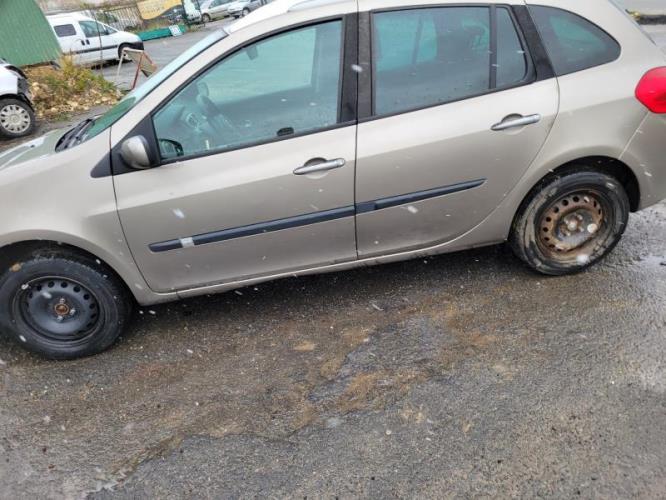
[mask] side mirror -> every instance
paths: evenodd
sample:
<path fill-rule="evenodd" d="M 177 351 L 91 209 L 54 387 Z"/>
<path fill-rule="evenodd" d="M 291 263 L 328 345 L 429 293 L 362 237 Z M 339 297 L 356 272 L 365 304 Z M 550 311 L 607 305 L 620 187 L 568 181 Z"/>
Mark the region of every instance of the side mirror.
<path fill-rule="evenodd" d="M 126 139 L 122 144 L 120 150 L 120 155 L 125 163 L 132 168 L 139 169 L 149 169 L 155 164 L 151 157 L 149 145 L 145 137 L 139 135 Z"/>

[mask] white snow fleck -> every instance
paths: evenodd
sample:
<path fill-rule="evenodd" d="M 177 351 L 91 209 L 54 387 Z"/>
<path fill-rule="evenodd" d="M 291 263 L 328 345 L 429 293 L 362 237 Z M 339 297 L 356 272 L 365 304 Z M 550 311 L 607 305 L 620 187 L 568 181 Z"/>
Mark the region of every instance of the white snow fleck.
<path fill-rule="evenodd" d="M 410 213 L 415 214 L 419 212 L 419 210 L 417 208 L 411 205 L 410 205 L 406 208 Z"/>
<path fill-rule="evenodd" d="M 156 315 L 156 312 L 153 310 L 149 310 L 149 312 L 148 310 L 149 314 L 154 315 Z"/>
<path fill-rule="evenodd" d="M 185 219 L 185 215 L 183 211 L 182 210 L 177 208 L 178 209 L 173 209 L 173 211 L 174 215 L 180 219 Z"/>
<path fill-rule="evenodd" d="M 352 64 L 351 67 L 351 68 L 354 72 L 361 73 L 363 72 L 363 70 L 362 66 L 356 64 Z"/>
<path fill-rule="evenodd" d="M 653 174 L 649 172 L 646 171 L 645 174 L 648 177 L 653 177 Z"/>
<path fill-rule="evenodd" d="M 27 290 L 29 287 L 29 285 L 27 284 L 23 284 L 21 287 L 22 290 Z"/>
<path fill-rule="evenodd" d="M 584 265 L 590 262 L 590 256 L 586 254 L 580 254 L 582 255 L 578 255 L 576 259 L 579 265 Z"/>

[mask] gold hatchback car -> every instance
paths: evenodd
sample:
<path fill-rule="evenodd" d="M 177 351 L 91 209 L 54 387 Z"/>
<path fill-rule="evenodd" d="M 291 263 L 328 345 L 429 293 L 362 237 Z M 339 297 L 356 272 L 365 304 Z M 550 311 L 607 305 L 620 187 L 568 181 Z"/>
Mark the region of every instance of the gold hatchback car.
<path fill-rule="evenodd" d="M 28 349 L 51 358 L 65 359 L 97 353 L 111 346 L 126 326 L 133 304 L 146 305 L 232 289 L 287 276 L 335 271 L 509 241 L 518 256 L 534 269 L 551 276 L 577 272 L 599 261 L 620 241 L 630 214 L 666 198 L 666 61 L 663 53 L 620 8 L 608 0 L 469 0 L 464 3 L 439 0 L 276 0 L 190 48 L 104 115 L 65 131 L 56 131 L 0 155 L 0 201 L 7 215 L 0 224 L 0 328 Z"/>

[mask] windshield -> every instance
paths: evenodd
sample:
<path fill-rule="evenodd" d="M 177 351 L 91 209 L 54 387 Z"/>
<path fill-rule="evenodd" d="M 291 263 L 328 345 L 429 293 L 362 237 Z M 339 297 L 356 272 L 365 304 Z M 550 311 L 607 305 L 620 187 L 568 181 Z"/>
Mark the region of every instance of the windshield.
<path fill-rule="evenodd" d="M 95 120 L 94 124 L 87 129 L 85 135 L 80 142 L 87 140 L 97 135 L 107 129 L 115 123 L 121 118 L 139 102 L 189 61 L 213 45 L 226 37 L 227 33 L 223 30 L 219 30 L 198 42 L 153 75 L 145 82 L 127 95 L 113 107 L 104 114 Z"/>

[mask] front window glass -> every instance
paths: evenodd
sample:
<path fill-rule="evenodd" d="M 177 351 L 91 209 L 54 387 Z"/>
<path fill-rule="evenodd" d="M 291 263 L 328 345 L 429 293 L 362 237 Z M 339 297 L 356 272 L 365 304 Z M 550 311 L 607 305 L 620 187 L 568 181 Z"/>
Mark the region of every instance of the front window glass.
<path fill-rule="evenodd" d="M 83 140 L 86 140 L 94 137 L 108 128 L 121 118 L 140 101 L 191 60 L 227 36 L 226 32 L 222 30 L 218 30 L 189 48 L 179 56 L 150 77 L 147 81 L 128 94 L 118 103 L 103 115 L 95 120 L 94 124 L 89 128 Z"/>
<path fill-rule="evenodd" d="M 279 138 L 326 128 L 335 125 L 338 121 L 342 36 L 341 21 L 333 21 L 280 34 L 250 45 L 233 54 L 191 82 L 154 116 L 154 125 L 163 158 L 204 153 L 260 143 Z"/>
<path fill-rule="evenodd" d="M 92 21 L 80 21 L 79 24 L 83 30 L 84 34 L 87 38 L 92 38 L 100 36 L 108 35 L 109 33 L 106 27 L 99 23 Z"/>

